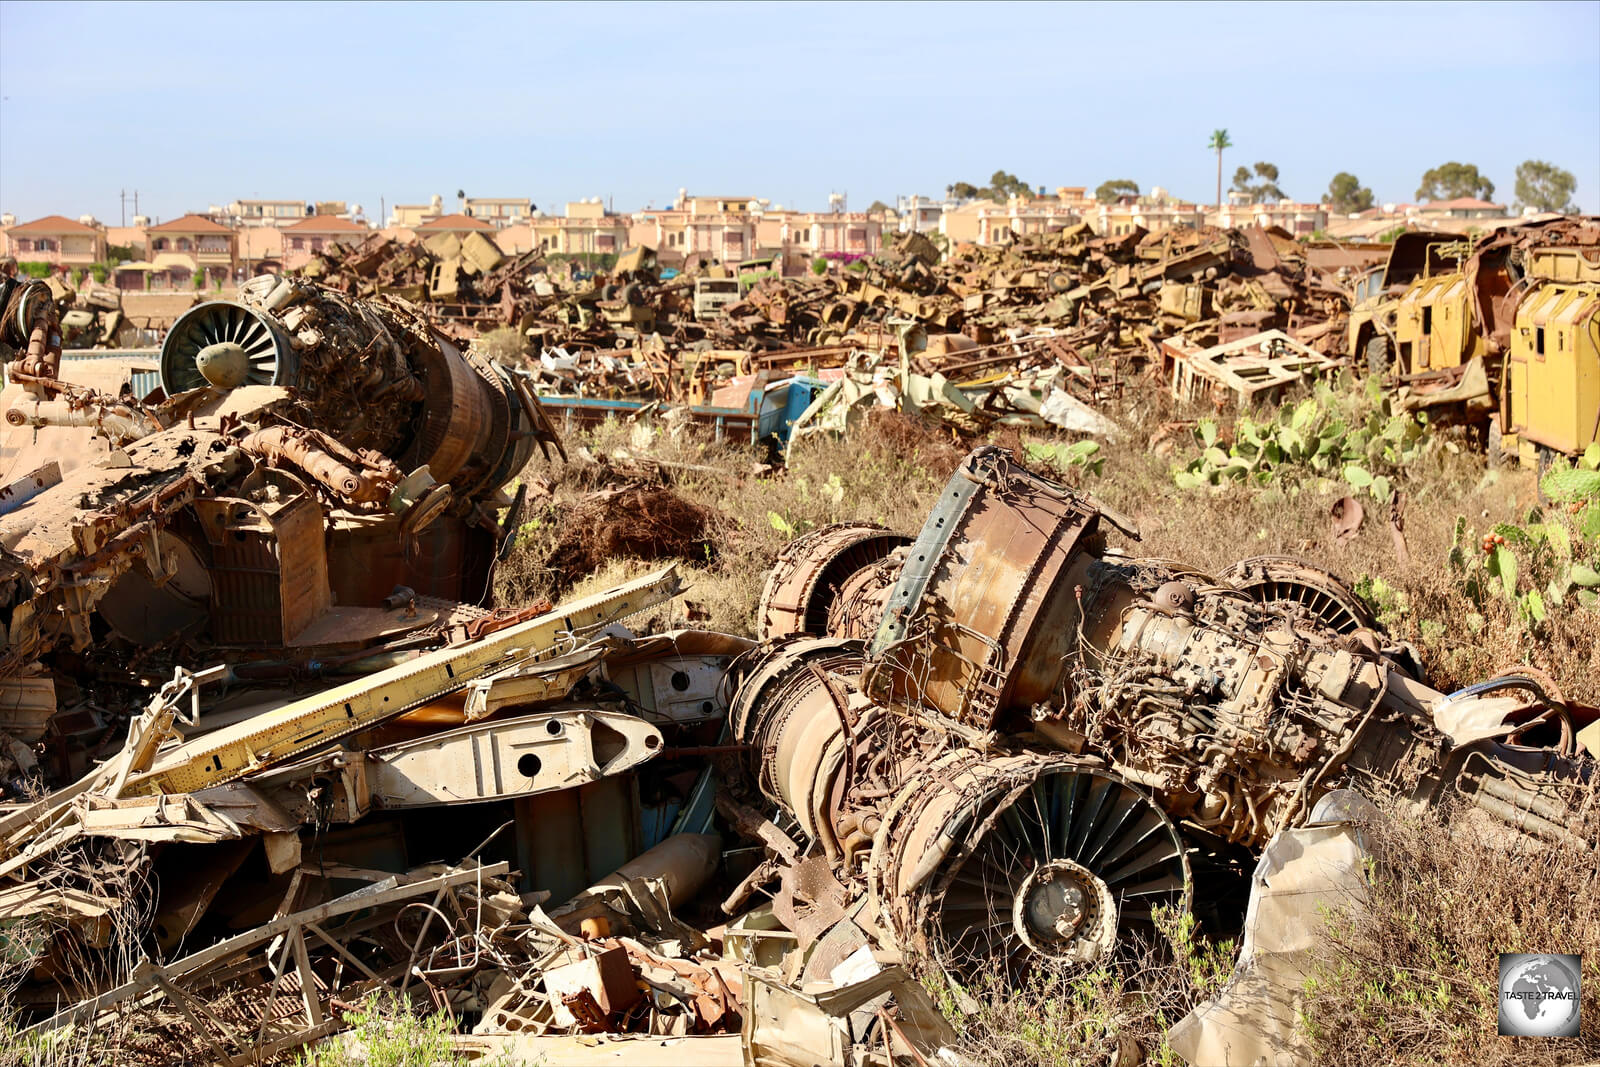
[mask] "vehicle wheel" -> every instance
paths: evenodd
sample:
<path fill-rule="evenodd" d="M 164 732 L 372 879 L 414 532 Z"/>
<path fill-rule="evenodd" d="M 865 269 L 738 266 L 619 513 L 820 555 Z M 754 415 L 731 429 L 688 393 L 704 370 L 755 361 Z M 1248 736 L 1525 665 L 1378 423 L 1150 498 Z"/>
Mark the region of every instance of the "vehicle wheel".
<path fill-rule="evenodd" d="M 1368 340 L 1365 350 L 1368 373 L 1375 377 L 1384 377 L 1390 371 L 1391 359 L 1390 345 L 1388 338 L 1381 334 L 1375 334 Z"/>

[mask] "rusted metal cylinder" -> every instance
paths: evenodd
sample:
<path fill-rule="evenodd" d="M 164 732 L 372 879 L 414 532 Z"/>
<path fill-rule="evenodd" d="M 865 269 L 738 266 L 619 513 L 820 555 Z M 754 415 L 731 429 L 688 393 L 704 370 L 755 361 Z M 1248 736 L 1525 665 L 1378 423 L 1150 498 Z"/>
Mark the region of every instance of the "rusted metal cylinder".
<path fill-rule="evenodd" d="M 1026 471 L 1006 450 L 987 446 L 974 451 L 954 474 L 909 553 L 870 650 L 873 661 L 871 691 L 878 699 L 907 701 L 931 707 L 956 720 L 980 729 L 988 729 L 1004 709 L 1029 707 L 1058 693 L 1067 657 L 1076 648 L 1079 607 L 1074 591 L 1087 564 L 1100 554 L 1099 509 L 1071 490 Z"/>
<path fill-rule="evenodd" d="M 770 642 L 753 651 L 730 708 L 730 727 L 735 740 L 751 746 L 749 768 L 762 794 L 795 814 L 805 832 L 814 839 L 832 836 L 825 798 L 832 793 L 825 767 L 829 750 L 843 736 L 846 711 L 841 705 L 850 677 L 859 673 L 864 646 L 861 642 L 830 638 L 793 637 Z"/>
<path fill-rule="evenodd" d="M 911 543 L 909 538 L 880 525 L 863 522 L 845 522 L 817 528 L 792 541 L 782 550 L 767 578 L 757 610 L 761 637 L 767 639 L 793 634 L 819 635 L 831 632 L 828 627 L 830 612 L 848 585 L 899 546 Z"/>
<path fill-rule="evenodd" d="M 208 302 L 184 314 L 169 333 L 160 356 L 163 387 L 170 394 L 204 386 L 229 389 L 253 384 L 291 387 L 294 401 L 309 411 L 310 421 L 349 449 L 379 451 L 408 472 L 427 465 L 435 481 L 450 484 L 458 497 L 480 498 L 492 495 L 524 466 L 543 428 L 534 424 L 537 401 L 526 401 L 516 390 L 511 372 L 460 349 L 406 302 L 389 296 L 361 299 L 306 281 L 268 275 L 242 285 L 237 301 Z"/>

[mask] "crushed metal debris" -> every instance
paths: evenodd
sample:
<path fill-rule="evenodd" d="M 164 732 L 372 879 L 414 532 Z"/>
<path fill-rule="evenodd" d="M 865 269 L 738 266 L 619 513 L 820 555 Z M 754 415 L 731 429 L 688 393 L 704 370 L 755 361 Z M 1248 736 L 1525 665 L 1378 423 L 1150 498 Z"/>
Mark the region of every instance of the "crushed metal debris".
<path fill-rule="evenodd" d="M 1218 908 L 1217 885 L 1258 875 L 1236 979 L 1174 1031 L 1175 1047 L 1209 1061 L 1293 1052 L 1292 1014 L 1258 976 L 1296 974 L 1304 939 L 1262 931 L 1282 892 L 1336 892 L 1362 860 L 1346 824 L 1364 794 L 1458 803 L 1512 835 L 1570 839 L 1569 785 L 1594 779 L 1598 715 L 1527 670 L 1449 694 L 1432 689 L 1339 577 L 1301 560 L 1256 556 L 1215 575 L 1128 553 L 1140 536 L 1129 521 L 989 445 L 962 458 L 920 533 L 855 522 L 808 531 L 781 553 L 760 596 L 760 641 L 694 628 L 636 635 L 625 622 L 683 592 L 673 565 L 596 594 L 513 610 L 486 608 L 493 572 L 531 491 L 513 484 L 536 449 L 565 458 L 560 428 L 653 405 L 734 441 L 843 429 L 883 408 L 932 416 L 959 430 L 1051 425 L 1088 435 L 1118 432 L 1098 408 L 1134 372 L 1161 374 L 1179 396 L 1249 404 L 1340 364 L 1352 300 L 1278 231 L 1197 231 L 1098 237 L 1078 228 L 940 257 L 925 237 L 839 277 L 742 277 L 715 264 L 663 282 L 650 249 L 628 254 L 609 278 L 553 277 L 537 255 L 506 257 L 485 238 L 335 248 L 296 278 L 264 277 L 182 316 L 162 344 L 158 388 L 109 393 L 64 379 L 58 302 L 33 284 L 1 292 L 14 454 L 48 457 L 0 500 L 0 789 L 0 947 L 23 976 L 12 997 L 34 1034 L 71 1028 L 123 1036 L 122 1056 L 230 1064 L 271 1061 L 340 1032 L 357 1000 L 374 991 L 413 993 L 461 1020 L 472 1048 L 605 1049 L 621 1062 L 717 1062 L 854 1067 L 966 1062 L 919 977 L 940 971 L 960 1002 L 974 973 L 1020 984 L 1041 961 L 1103 962 L 1165 910 Z M 564 590 L 618 554 L 668 561 L 714 551 L 717 517 L 658 485 L 600 492 L 568 516 L 554 553 Z M 460 342 L 495 324 L 526 338 L 529 368 L 511 368 Z M 1337 861 L 1328 872 L 1295 861 L 1315 849 Z M 1354 500 L 1334 520 L 1360 526 Z"/>

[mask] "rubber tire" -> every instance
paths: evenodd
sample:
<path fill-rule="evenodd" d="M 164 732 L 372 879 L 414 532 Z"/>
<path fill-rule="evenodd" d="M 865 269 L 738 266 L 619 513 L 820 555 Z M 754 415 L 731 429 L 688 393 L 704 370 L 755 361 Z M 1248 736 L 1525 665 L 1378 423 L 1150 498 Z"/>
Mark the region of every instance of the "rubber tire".
<path fill-rule="evenodd" d="M 1382 378 L 1389 373 L 1392 361 L 1388 338 L 1380 333 L 1375 333 L 1367 342 L 1365 349 L 1365 356 L 1368 373 L 1375 377 Z"/>

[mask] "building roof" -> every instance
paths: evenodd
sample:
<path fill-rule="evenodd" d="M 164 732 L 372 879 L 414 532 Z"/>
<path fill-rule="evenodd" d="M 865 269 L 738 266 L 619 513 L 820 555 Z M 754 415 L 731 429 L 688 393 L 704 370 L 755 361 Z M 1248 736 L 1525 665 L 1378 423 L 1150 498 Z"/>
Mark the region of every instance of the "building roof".
<path fill-rule="evenodd" d="M 1423 206 L 1425 210 L 1504 210 L 1504 205 L 1494 203 L 1471 197 L 1460 197 L 1449 200 L 1441 201 L 1432 201 Z"/>
<path fill-rule="evenodd" d="M 473 230 L 493 231 L 493 225 L 483 220 L 457 213 L 453 213 L 424 223 L 416 228 L 417 232 L 431 232 Z"/>
<path fill-rule="evenodd" d="M 98 232 L 94 228 L 59 215 L 51 215 L 26 223 L 11 227 L 7 232 L 12 235 L 47 234 L 60 234 L 64 233 L 81 234 L 93 234 Z"/>
<path fill-rule="evenodd" d="M 192 214 L 188 214 L 177 219 L 148 228 L 148 232 L 176 232 L 202 234 L 230 234 L 234 231 L 203 216 Z"/>
<path fill-rule="evenodd" d="M 348 233 L 364 233 L 369 232 L 368 228 L 345 218 L 337 216 L 310 216 L 281 228 L 285 232 Z"/>

